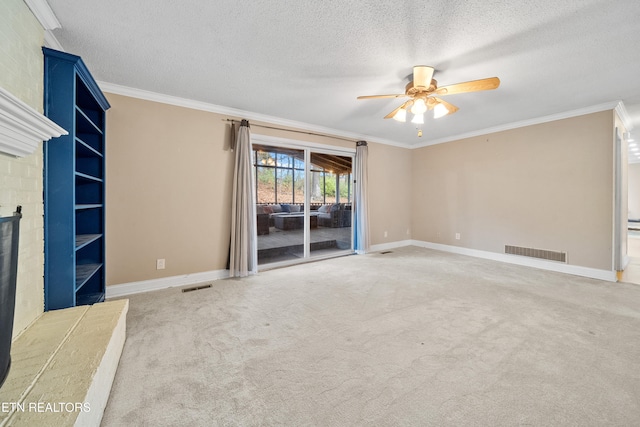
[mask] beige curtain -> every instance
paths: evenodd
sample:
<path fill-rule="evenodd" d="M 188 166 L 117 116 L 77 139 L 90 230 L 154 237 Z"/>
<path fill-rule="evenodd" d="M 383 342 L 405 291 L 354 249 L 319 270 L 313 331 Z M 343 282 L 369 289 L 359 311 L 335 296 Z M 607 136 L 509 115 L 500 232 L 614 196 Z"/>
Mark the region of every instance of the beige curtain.
<path fill-rule="evenodd" d="M 368 252 L 370 248 L 369 225 L 368 190 L 368 147 L 366 141 L 357 141 L 355 161 L 355 186 L 354 190 L 355 228 L 354 247 L 357 253 L 362 254 Z"/>
<path fill-rule="evenodd" d="M 236 136 L 235 149 L 235 164 L 232 199 L 232 213 L 230 259 L 229 268 L 231 277 L 242 277 L 257 273 L 257 244 L 256 229 L 255 188 L 252 159 L 252 148 L 249 124 L 247 120 L 242 120 Z"/>

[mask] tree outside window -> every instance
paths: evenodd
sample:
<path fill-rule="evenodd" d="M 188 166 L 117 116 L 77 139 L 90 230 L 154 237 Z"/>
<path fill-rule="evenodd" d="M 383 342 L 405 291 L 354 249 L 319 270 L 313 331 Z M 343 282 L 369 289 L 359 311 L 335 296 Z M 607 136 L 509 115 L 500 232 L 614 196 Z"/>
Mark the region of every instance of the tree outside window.
<path fill-rule="evenodd" d="M 254 151 L 254 169 L 256 180 L 256 203 L 261 204 L 304 203 L 304 189 L 305 185 L 303 151 L 293 150 L 285 150 L 288 152 L 272 151 L 266 151 L 258 149 Z M 336 187 L 340 188 L 340 202 L 345 203 L 351 202 L 351 173 L 337 175 L 330 170 L 321 166 L 311 164 L 311 203 L 329 204 L 337 202 Z"/>

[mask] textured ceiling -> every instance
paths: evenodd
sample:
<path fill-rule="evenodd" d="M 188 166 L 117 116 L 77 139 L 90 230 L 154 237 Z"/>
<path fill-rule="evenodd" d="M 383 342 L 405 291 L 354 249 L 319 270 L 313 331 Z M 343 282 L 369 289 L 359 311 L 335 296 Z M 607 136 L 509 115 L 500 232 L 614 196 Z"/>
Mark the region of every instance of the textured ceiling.
<path fill-rule="evenodd" d="M 369 139 L 409 145 L 423 144 L 502 125 L 622 100 L 634 124 L 640 124 L 640 3 L 636 0 L 533 0 L 529 1 L 467 0 L 388 1 L 300 0 L 164 0 L 47 0 L 63 27 L 53 32 L 66 51 L 81 55 L 97 80 L 105 82 L 185 98 L 355 134 L 368 135 Z M 382 119 L 403 101 L 395 99 L 355 100 L 358 95 L 403 92 L 413 65 L 433 65 L 436 70 L 434 77 L 440 86 L 498 75 L 502 82 L 498 90 L 449 96 L 443 98 L 461 108 L 457 113 L 436 120 L 426 116 L 422 138 L 417 137 L 415 125 Z"/>

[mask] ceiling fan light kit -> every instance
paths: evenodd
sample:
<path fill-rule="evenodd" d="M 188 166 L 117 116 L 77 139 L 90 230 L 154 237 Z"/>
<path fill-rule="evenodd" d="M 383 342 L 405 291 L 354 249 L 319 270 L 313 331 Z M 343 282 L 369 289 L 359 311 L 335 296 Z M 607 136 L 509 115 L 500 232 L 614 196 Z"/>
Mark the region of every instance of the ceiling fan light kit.
<path fill-rule="evenodd" d="M 406 120 L 407 112 L 405 108 L 401 108 L 393 115 L 393 119 L 400 122 L 406 122 Z"/>
<path fill-rule="evenodd" d="M 444 104 L 440 103 L 441 104 L 437 104 L 434 108 L 434 117 L 435 119 L 440 118 L 450 113 L 448 109 L 446 108 Z"/>
<path fill-rule="evenodd" d="M 383 118 L 392 118 L 397 121 L 406 122 L 407 108 L 414 116 L 411 122 L 415 124 L 424 124 L 424 113 L 428 110 L 433 110 L 435 119 L 457 112 L 459 108 L 437 97 L 447 95 L 497 89 L 500 84 L 499 78 L 494 77 L 450 85 L 438 88 L 437 82 L 433 77 L 434 67 L 419 65 L 413 67 L 413 80 L 406 85 L 404 94 L 375 95 L 361 96 L 357 99 L 392 98 L 407 97 L 411 98 Z M 421 136 L 422 132 L 419 128 L 417 136 Z"/>
<path fill-rule="evenodd" d="M 425 100 L 421 98 L 417 98 L 414 102 L 413 107 L 412 105 L 411 112 L 415 115 L 424 114 L 427 110 L 427 106 Z"/>
<path fill-rule="evenodd" d="M 411 122 L 415 124 L 424 124 L 424 115 L 422 114 L 415 114 Z"/>

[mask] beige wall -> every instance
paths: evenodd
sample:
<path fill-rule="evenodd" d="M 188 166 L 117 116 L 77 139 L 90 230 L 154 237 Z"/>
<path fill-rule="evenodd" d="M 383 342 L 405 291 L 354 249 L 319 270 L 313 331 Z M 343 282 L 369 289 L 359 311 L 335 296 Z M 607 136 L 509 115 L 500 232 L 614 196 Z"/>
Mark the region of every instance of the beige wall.
<path fill-rule="evenodd" d="M 628 185 L 628 204 L 629 218 L 634 219 L 640 219 L 640 163 L 629 164 Z"/>
<path fill-rule="evenodd" d="M 610 111 L 412 150 L 370 142 L 370 204 L 372 245 L 413 239 L 502 253 L 506 244 L 568 252 L 569 264 L 610 270 L 612 247 L 612 141 L 614 118 Z M 221 115 L 107 93 L 112 106 L 108 113 L 107 175 L 107 281 L 109 285 L 224 269 L 227 260 L 233 155 L 228 149 L 228 126 Z M 255 127 L 253 133 L 344 147 L 354 147 L 349 141 Z M 166 258 L 166 270 L 155 270 L 156 258 Z M 461 233 L 461 240 L 455 240 L 455 233 Z"/>
<path fill-rule="evenodd" d="M 369 143 L 369 186 L 370 224 L 371 244 L 374 245 L 401 241 L 411 239 L 412 198 L 413 199 L 411 175 L 412 161 L 412 150 L 381 144 Z"/>
<path fill-rule="evenodd" d="M 210 113 L 110 94 L 106 94 L 111 105 L 107 118 L 107 161 L 106 210 L 107 284 L 122 283 L 221 269 L 225 267 L 229 242 L 230 200 L 232 153 L 224 148 L 226 130 L 219 116 Z M 159 257 L 166 259 L 166 270 L 156 270 L 156 261 Z"/>
<path fill-rule="evenodd" d="M 413 154 L 412 172 L 413 200 L 412 239 L 499 253 L 504 253 L 504 244 L 567 252 L 569 264 L 607 270 L 612 270 L 613 164 L 613 116 L 611 111 L 598 113 L 481 136 L 417 149 Z M 455 233 L 460 233 L 460 240 L 455 240 Z"/>
<path fill-rule="evenodd" d="M 226 267 L 230 234 L 230 208 L 233 160 L 233 153 L 228 150 L 228 126 L 221 115 L 106 93 L 111 105 L 107 118 L 107 284 L 111 285 L 200 272 L 220 270 Z M 371 196 L 371 227 L 373 244 L 407 239 L 406 232 L 410 225 L 410 150 L 371 143 L 369 150 L 372 174 L 370 178 L 372 187 L 381 189 Z M 353 142 L 330 138 L 255 127 L 253 133 L 343 147 L 356 147 Z M 166 270 L 156 270 L 157 258 L 166 258 Z M 388 238 L 382 238 L 384 230 L 388 230 Z"/>
<path fill-rule="evenodd" d="M 43 251 L 42 150 L 40 146 L 33 154 L 23 158 L 14 158 L 0 153 L 0 216 L 11 215 L 17 205 L 23 205 L 19 251 L 19 261 L 13 334 L 14 338 L 41 314 L 44 308 Z M 43 29 L 22 0 L 1 0 L 0 5 L 0 81 L 0 86 L 32 107 L 41 112 L 43 105 L 43 58 L 41 49 L 44 35 Z"/>

